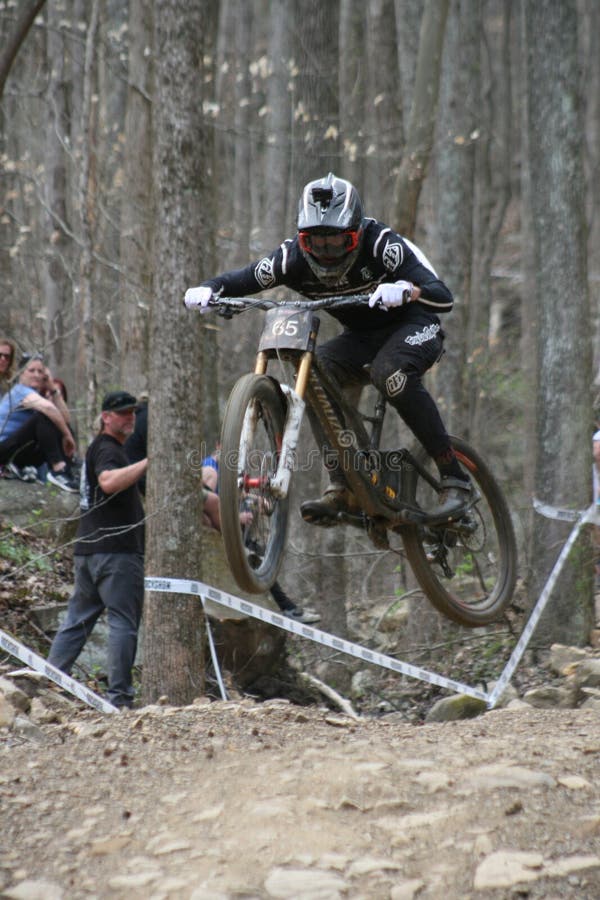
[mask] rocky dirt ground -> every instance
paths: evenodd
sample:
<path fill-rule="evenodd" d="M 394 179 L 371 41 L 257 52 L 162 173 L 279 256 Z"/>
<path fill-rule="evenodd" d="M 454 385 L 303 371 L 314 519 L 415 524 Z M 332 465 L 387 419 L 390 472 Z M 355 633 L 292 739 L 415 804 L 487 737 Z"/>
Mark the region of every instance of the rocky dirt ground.
<path fill-rule="evenodd" d="M 93 711 L 38 676 L 12 674 L 16 661 L 0 656 L 0 897 L 33 900 L 112 898 L 196 900 L 379 898 L 394 900 L 530 897 L 596 900 L 600 895 L 600 652 L 558 648 L 549 667 L 520 666 L 514 681 L 521 698 L 552 708 L 537 708 L 516 698 L 508 707 L 460 721 L 432 722 L 433 703 L 441 696 L 419 682 L 397 683 L 395 703 L 385 709 L 359 704 L 360 718 L 344 714 L 334 704 L 299 706 L 278 698 L 261 703 L 239 696 L 225 702 L 202 696 L 185 708 L 157 704 L 110 716 Z M 12 528 L 0 530 L 7 554 L 0 570 L 0 625 L 30 645 L 37 634 L 24 598 L 62 594 L 71 566 L 53 556 L 52 566 L 30 571 L 27 538 Z"/>
<path fill-rule="evenodd" d="M 513 897 L 597 899 L 600 895 L 600 714 L 597 709 L 542 710 L 526 706 L 489 712 L 476 719 L 419 726 L 350 717 L 317 706 L 302 708 L 280 700 L 259 704 L 249 700 L 211 702 L 201 697 L 190 707 L 151 706 L 111 716 L 87 710 L 50 688 L 35 698 L 19 729 L 2 730 L 0 757 L 1 836 L 0 897 L 44 900 L 90 898 L 185 898 L 189 900 L 221 900 L 237 898 L 501 898 Z"/>

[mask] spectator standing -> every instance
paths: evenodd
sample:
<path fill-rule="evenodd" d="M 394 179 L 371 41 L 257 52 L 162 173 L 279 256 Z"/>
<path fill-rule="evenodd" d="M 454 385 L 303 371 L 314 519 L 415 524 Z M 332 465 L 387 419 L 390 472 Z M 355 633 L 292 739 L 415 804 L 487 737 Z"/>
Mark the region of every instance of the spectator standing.
<path fill-rule="evenodd" d="M 65 619 L 54 639 L 48 660 L 61 670 L 69 673 L 101 614 L 106 608 L 109 628 L 108 647 L 108 699 L 116 707 L 131 708 L 134 698 L 132 673 L 142 612 L 144 584 L 144 514 L 138 483 L 147 470 L 147 457 L 130 464 L 123 446 L 134 429 L 136 398 L 123 390 L 106 394 L 102 404 L 100 432 L 89 446 L 82 471 L 81 486 L 81 513 L 75 547 L 75 586 Z"/>

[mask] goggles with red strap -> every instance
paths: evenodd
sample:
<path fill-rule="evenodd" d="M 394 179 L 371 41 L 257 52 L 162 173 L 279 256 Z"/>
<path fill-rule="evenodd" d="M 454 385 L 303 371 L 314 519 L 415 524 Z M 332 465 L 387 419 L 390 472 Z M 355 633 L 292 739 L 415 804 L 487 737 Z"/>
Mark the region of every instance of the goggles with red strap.
<path fill-rule="evenodd" d="M 355 250 L 358 245 L 360 236 L 360 229 L 335 232 L 328 234 L 306 231 L 298 231 L 298 238 L 301 249 L 318 259 L 338 259 Z"/>

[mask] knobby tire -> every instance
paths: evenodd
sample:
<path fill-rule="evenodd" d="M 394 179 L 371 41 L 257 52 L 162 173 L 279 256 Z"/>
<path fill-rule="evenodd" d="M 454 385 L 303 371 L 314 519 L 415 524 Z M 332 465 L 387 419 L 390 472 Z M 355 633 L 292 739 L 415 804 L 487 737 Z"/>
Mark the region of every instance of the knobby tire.
<path fill-rule="evenodd" d="M 447 618 L 465 627 L 478 627 L 499 620 L 512 599 L 517 575 L 517 550 L 511 515 L 502 491 L 482 457 L 462 439 L 451 437 L 452 445 L 463 468 L 469 475 L 481 497 L 471 514 L 476 530 L 463 543 L 459 532 L 454 528 L 411 526 L 403 532 L 403 542 L 408 560 L 419 585 L 433 605 Z M 419 478 L 417 500 L 426 508 L 431 508 L 436 502 L 436 493 L 423 487 L 426 483 Z M 450 578 L 439 563 L 439 556 L 445 553 L 453 568 L 453 573 Z M 427 462 L 423 453 L 420 461 Z"/>
<path fill-rule="evenodd" d="M 276 471 L 285 420 L 285 401 L 272 379 L 264 375 L 247 374 L 240 378 L 231 392 L 224 415 L 221 439 L 221 460 L 219 468 L 219 489 L 221 513 L 221 529 L 225 551 L 233 576 L 241 589 L 253 594 L 268 591 L 276 579 L 284 551 L 288 519 L 288 499 L 275 499 L 269 493 L 269 479 Z M 239 516 L 250 511 L 253 515 L 251 524 L 241 524 Z M 253 424 L 244 426 L 247 417 Z"/>

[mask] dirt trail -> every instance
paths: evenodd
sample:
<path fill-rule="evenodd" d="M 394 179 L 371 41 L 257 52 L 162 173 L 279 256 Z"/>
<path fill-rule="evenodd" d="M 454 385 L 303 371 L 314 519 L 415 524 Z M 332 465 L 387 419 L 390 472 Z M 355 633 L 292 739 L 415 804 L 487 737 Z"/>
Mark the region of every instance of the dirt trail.
<path fill-rule="evenodd" d="M 0 855 L 2 898 L 184 898 L 188 900 L 227 898 L 426 898 L 509 897 L 597 899 L 600 895 L 600 716 L 596 710 L 497 710 L 473 720 L 420 726 L 351 719 L 324 709 L 298 707 L 282 701 L 199 702 L 186 708 L 150 707 L 113 716 L 77 710 L 58 697 L 63 706 L 52 714 L 61 720 L 39 726 L 29 739 L 1 731 L 0 782 L 2 851 Z"/>

